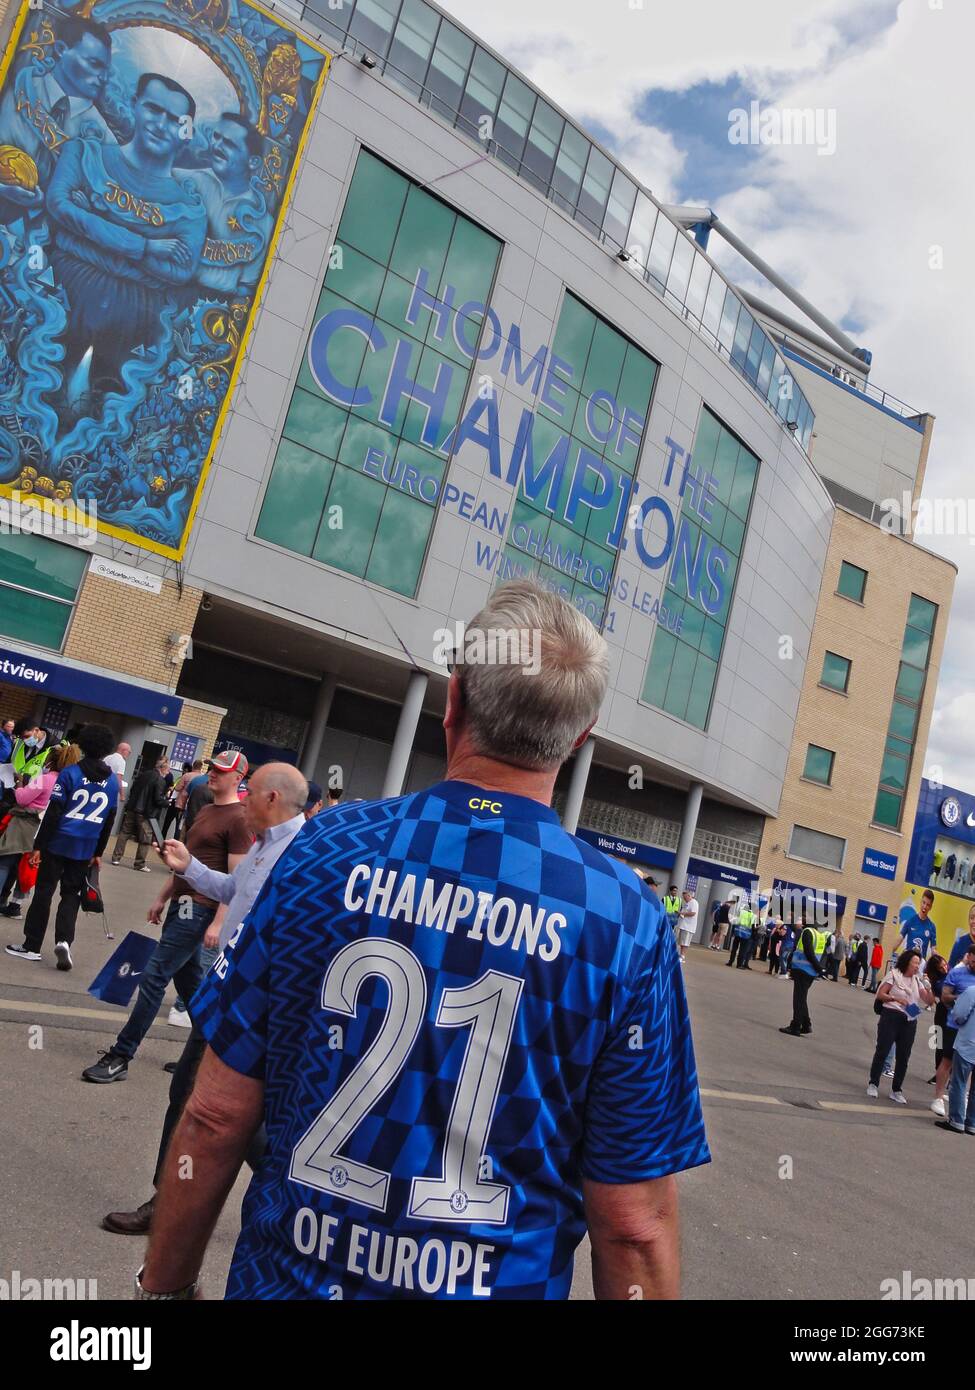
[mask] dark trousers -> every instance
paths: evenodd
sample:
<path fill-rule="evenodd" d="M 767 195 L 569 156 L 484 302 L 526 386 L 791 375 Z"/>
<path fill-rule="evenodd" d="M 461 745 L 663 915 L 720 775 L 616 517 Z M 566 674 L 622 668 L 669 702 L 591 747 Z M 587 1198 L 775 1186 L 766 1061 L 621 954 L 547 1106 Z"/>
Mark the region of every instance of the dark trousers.
<path fill-rule="evenodd" d="M 781 956 L 778 944 L 769 950 L 768 963 L 768 974 L 778 974 L 781 967 Z"/>
<path fill-rule="evenodd" d="M 729 958 L 727 965 L 732 965 L 735 961 L 737 955 L 744 954 L 743 949 L 745 943 L 743 938 L 736 935 L 732 937 Z"/>
<path fill-rule="evenodd" d="M 149 849 L 152 842 L 152 833 L 147 818 L 132 810 L 126 809 L 123 813 L 119 831 L 112 854 L 112 859 L 116 864 L 123 858 L 129 839 L 134 837 L 138 843 L 135 859 L 135 868 L 141 868 L 145 865 Z"/>
<path fill-rule="evenodd" d="M 182 816 L 182 811 L 172 802 L 168 803 L 161 827 L 164 838 L 168 836 L 170 826 L 175 825 L 174 837 L 178 837 L 180 823 Z"/>
<path fill-rule="evenodd" d="M 835 982 L 838 982 L 840 963 L 840 959 L 835 957 L 828 957 L 826 967 L 828 976 Z"/>
<path fill-rule="evenodd" d="M 760 961 L 765 962 L 768 957 L 770 946 L 768 936 L 762 940 L 759 957 Z"/>
<path fill-rule="evenodd" d="M 905 1078 L 916 1032 L 916 1020 L 912 1020 L 899 1010 L 884 1006 L 879 1017 L 876 1047 L 870 1070 L 870 1082 L 875 1086 L 879 1084 L 885 1060 L 893 1044 L 895 1048 L 895 1064 L 892 1091 L 900 1091 Z"/>
<path fill-rule="evenodd" d="M 793 972 L 793 1010 L 792 1025 L 793 1029 L 811 1030 L 811 1022 L 808 1007 L 807 997 L 810 988 L 816 977 L 798 969 Z"/>
<path fill-rule="evenodd" d="M 754 942 L 752 938 L 743 939 L 738 955 L 737 968 L 744 968 L 749 965 L 752 955 L 754 947 Z"/>
<path fill-rule="evenodd" d="M 55 941 L 70 944 L 74 941 L 76 920 L 85 883 L 89 860 L 76 860 L 43 851 L 32 901 L 26 916 L 24 929 L 25 945 L 32 951 L 40 951 L 47 929 L 54 892 L 60 883 L 60 897 L 55 922 Z"/>
<path fill-rule="evenodd" d="M 169 1142 L 193 1088 L 197 1072 L 207 1045 L 204 1036 L 194 1026 L 181 1054 L 171 1081 L 169 1092 L 169 1103 L 164 1121 L 153 1179 L 153 1186 L 158 1188 Z M 263 1122 L 252 1139 L 246 1158 L 252 1169 L 256 1169 L 263 1158 L 267 1142 L 266 1129 Z"/>
<path fill-rule="evenodd" d="M 131 1061 L 159 1011 L 167 985 L 172 981 L 183 1000 L 191 999 L 202 979 L 201 946 L 205 930 L 214 916 L 215 908 L 202 905 L 191 900 L 189 904 L 171 901 L 162 929 L 161 937 L 143 972 L 136 1001 L 129 1018 L 112 1046 L 115 1053 Z"/>

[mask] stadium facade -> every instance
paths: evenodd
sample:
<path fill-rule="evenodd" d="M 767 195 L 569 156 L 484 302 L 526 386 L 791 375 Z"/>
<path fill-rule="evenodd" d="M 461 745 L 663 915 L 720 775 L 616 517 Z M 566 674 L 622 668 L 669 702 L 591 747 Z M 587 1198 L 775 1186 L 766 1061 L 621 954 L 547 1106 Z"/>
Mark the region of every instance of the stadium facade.
<path fill-rule="evenodd" d="M 141 464 L 122 438 L 122 467 L 152 475 L 144 499 L 83 546 L 70 537 L 12 532 L 0 537 L 0 712 L 34 711 L 55 729 L 101 711 L 134 746 L 134 760 L 166 747 L 178 762 L 232 743 L 257 760 L 280 756 L 355 796 L 390 795 L 425 784 L 443 771 L 444 633 L 473 616 L 499 579 L 533 573 L 568 596 L 603 629 L 612 654 L 611 686 L 592 739 L 561 775 L 556 796 L 566 823 L 616 855 L 696 882 L 702 903 L 760 882 L 828 896 L 851 926 L 856 916 L 891 925 L 916 803 L 955 571 L 911 540 L 909 516 L 892 528 L 886 499 L 919 496 L 934 422 L 872 386 L 867 354 L 780 280 L 707 209 L 665 208 L 592 138 L 492 50 L 426 0 L 361 0 L 333 8 L 321 3 L 261 11 L 308 46 L 332 59 L 313 79 L 307 124 L 287 147 L 293 169 L 256 288 L 228 270 L 244 243 L 209 232 L 203 256 L 220 254 L 230 277 L 198 275 L 213 338 L 238 314 L 239 347 L 216 427 L 177 535 L 164 532 L 177 500 L 169 462 Z M 796 303 L 801 321 L 738 289 L 707 251 L 720 234 Z M 277 43 L 261 78 L 261 116 L 289 109 Z M 210 6 L 181 15 L 186 40 L 217 61 Z M 94 0 L 75 12 L 123 29 L 129 0 Z M 236 0 L 227 8 L 246 48 L 256 24 Z M 267 136 L 262 166 L 272 188 L 277 146 Z M 257 114 L 242 76 L 235 89 L 249 121 Z"/>

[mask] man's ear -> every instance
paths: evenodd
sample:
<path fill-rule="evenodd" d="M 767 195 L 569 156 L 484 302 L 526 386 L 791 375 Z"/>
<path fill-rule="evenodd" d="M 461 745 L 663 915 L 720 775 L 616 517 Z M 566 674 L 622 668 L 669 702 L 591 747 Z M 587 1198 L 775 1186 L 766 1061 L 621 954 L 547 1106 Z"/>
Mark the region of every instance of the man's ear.
<path fill-rule="evenodd" d="M 574 743 L 572 749 L 573 752 L 581 748 L 590 735 L 596 721 L 595 718 L 590 724 L 579 736 Z"/>
<path fill-rule="evenodd" d="M 463 716 L 465 702 L 462 681 L 459 671 L 455 669 L 451 674 L 448 685 L 446 709 L 443 724 L 444 729 L 456 728 Z"/>

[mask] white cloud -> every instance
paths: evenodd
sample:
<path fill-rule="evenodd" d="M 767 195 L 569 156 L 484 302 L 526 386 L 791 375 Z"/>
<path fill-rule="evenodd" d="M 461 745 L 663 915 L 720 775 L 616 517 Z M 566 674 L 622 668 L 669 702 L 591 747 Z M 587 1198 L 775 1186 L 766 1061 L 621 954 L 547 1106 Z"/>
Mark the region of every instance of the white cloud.
<path fill-rule="evenodd" d="M 854 336 L 874 353 L 874 383 L 936 418 L 924 496 L 968 497 L 973 491 L 969 419 L 975 407 L 975 377 L 970 340 L 975 322 L 975 282 L 968 245 L 975 216 L 975 185 L 968 171 L 970 59 L 975 47 L 975 6 L 969 3 L 934 8 L 927 0 L 901 0 L 894 25 L 870 37 L 869 28 L 887 8 L 879 1 L 854 7 L 860 34 L 852 36 L 849 6 L 840 0 L 739 0 L 729 5 L 697 0 L 666 6 L 647 0 L 643 11 L 616 0 L 594 7 L 579 0 L 532 0 L 527 20 L 524 0 L 445 0 L 448 9 L 518 66 L 549 95 L 581 122 L 598 122 L 610 133 L 621 158 L 664 202 L 671 199 L 679 177 L 696 187 L 693 168 L 685 168 L 679 132 L 652 131 L 633 116 L 641 95 L 653 87 L 679 91 L 704 80 L 719 82 L 741 74 L 758 95 L 783 107 L 826 107 L 836 112 L 837 150 L 830 158 L 802 146 L 765 147 L 759 163 L 741 161 L 741 187 L 716 207 L 723 219 L 825 313 L 838 320 L 850 313 L 862 327 Z M 971 696 L 975 601 L 975 550 L 966 539 L 933 537 L 924 544 L 956 561 L 960 569 L 927 762 L 940 762 L 947 782 L 975 790 L 975 696 Z M 712 240 L 711 247 L 736 276 L 757 286 L 753 275 Z M 931 247 L 943 248 L 944 269 L 930 268 Z M 729 162 L 745 153 L 729 144 Z M 763 284 L 761 294 L 774 302 L 778 296 Z M 699 200 L 714 202 L 704 186 Z"/>

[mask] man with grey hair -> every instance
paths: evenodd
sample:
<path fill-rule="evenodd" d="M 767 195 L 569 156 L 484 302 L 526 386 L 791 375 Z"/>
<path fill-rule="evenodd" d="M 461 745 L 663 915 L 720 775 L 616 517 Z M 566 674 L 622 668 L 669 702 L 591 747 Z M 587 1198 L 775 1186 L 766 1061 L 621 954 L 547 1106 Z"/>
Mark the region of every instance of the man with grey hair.
<path fill-rule="evenodd" d="M 471 626 L 528 638 L 536 674 L 491 659 L 492 643 L 452 672 L 446 693 L 447 780 L 424 791 L 379 802 L 347 802 L 309 823 L 266 881 L 258 901 L 193 1000 L 194 1019 L 210 1044 L 165 1161 L 145 1265 L 137 1277 L 138 1297 L 192 1299 L 207 1241 L 256 1128 L 266 1121 L 269 1150 L 249 1185 L 226 1298 L 561 1299 L 570 1292 L 573 1252 L 589 1227 L 596 1298 L 674 1297 L 679 1287 L 676 1172 L 709 1161 L 680 967 L 660 901 L 630 869 L 563 830 L 550 804 L 560 765 L 588 738 L 606 691 L 608 659 L 604 640 L 576 608 L 534 582 L 500 585 Z M 179 1181 L 189 1159 L 195 1180 Z"/>
<path fill-rule="evenodd" d="M 161 853 L 168 867 L 194 889 L 228 907 L 220 926 L 219 946 L 225 946 L 252 906 L 268 874 L 306 822 L 304 808 L 308 798 L 308 783 L 296 767 L 282 763 L 269 763 L 257 769 L 250 778 L 248 795 L 243 805 L 245 819 L 255 838 L 252 847 L 229 874 L 207 867 L 192 855 L 184 842 L 168 838 Z M 192 1086 L 206 1044 L 203 1036 L 194 1025 L 173 1075 L 153 1182 L 156 1187 L 169 1140 Z M 103 1218 L 103 1228 L 118 1234 L 143 1234 L 149 1229 L 154 1203 L 154 1196 L 133 1211 L 115 1211 Z"/>

